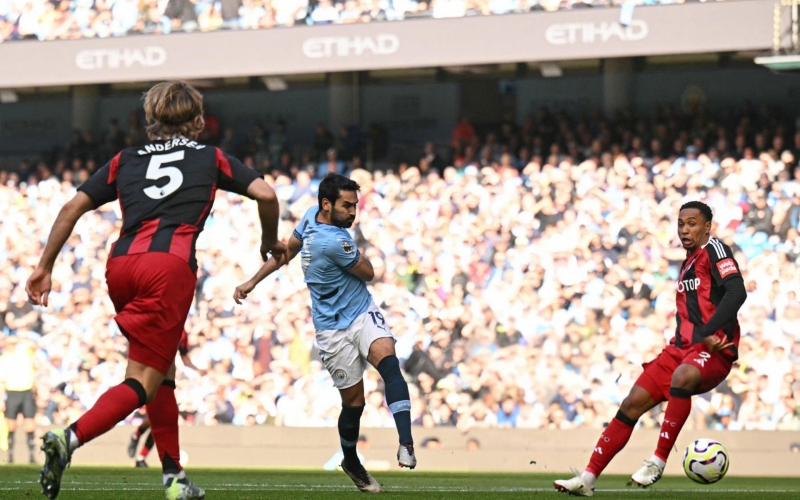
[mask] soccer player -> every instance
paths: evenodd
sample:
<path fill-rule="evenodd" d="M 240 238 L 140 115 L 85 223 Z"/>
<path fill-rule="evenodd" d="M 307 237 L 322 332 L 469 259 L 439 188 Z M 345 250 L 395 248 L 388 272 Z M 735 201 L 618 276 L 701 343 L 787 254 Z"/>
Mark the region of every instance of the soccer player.
<path fill-rule="evenodd" d="M 631 477 L 631 482 L 646 488 L 661 479 L 670 452 L 690 413 L 692 396 L 708 392 L 725 380 L 737 358 L 740 332 L 736 314 L 746 299 L 746 291 L 741 273 L 729 247 L 711 236 L 712 212 L 708 205 L 692 200 L 681 207 L 678 220 L 678 235 L 687 255 L 681 267 L 677 287 L 677 331 L 671 343 L 652 361 L 643 365 L 644 371 L 599 439 L 586 469 L 571 479 L 554 481 L 557 490 L 577 496 L 592 497 L 596 480 L 617 453 L 626 445 L 637 422 L 642 415 L 660 403 L 668 402 L 656 450 Z"/>
<path fill-rule="evenodd" d="M 6 397 L 5 406 L 5 416 L 8 432 L 8 463 L 14 463 L 14 449 L 18 415 L 23 414 L 23 429 L 26 434 L 29 453 L 29 463 L 36 463 L 35 456 L 35 423 L 36 405 L 33 393 L 33 387 L 35 379 L 34 360 L 33 353 L 27 342 L 19 343 L 19 339 L 15 336 L 7 336 L 6 341 L 7 352 L 0 357 L 0 406 L 2 403 L 4 392 Z"/>
<path fill-rule="evenodd" d="M 136 457 L 136 450 L 140 441 L 142 436 L 150 430 L 151 426 L 149 417 L 145 412 L 143 421 L 132 435 L 131 435 L 127 451 L 130 458 Z M 205 375 L 205 370 L 202 370 L 195 366 L 189 357 L 188 338 L 185 329 L 182 333 L 178 349 L 179 354 L 184 365 L 196 371 L 201 375 Z M 154 445 L 154 436 L 150 431 L 140 451 L 135 463 L 135 468 L 147 468 L 146 459 Z"/>
<path fill-rule="evenodd" d="M 47 306 L 53 266 L 57 256 L 81 216 L 88 211 L 118 199 L 123 212 L 121 235 L 111 249 L 106 271 L 109 294 L 117 313 L 115 319 L 129 344 L 125 381 L 102 394 L 92 408 L 67 428 L 45 433 L 43 447 L 46 457 L 40 480 L 45 495 L 52 499 L 57 498 L 63 473 L 76 449 L 108 431 L 137 408 L 146 405 L 162 465 L 166 499 L 203 499 L 205 493 L 188 480 L 179 462 L 178 409 L 174 392 L 175 356 L 194 293 L 197 274 L 195 242 L 206 221 L 218 188 L 257 199 L 262 226 L 261 253 L 265 260 L 267 251 L 281 259 L 287 247 L 277 239 L 279 205 L 274 190 L 255 172 L 218 149 L 199 144 L 194 140 L 203 129 L 202 96 L 185 82 L 163 82 L 148 90 L 144 103 L 150 144 L 124 150 L 80 186 L 78 193 L 61 210 L 53 226 L 39 264 L 27 283 L 28 299 L 34 304 Z"/>
<path fill-rule="evenodd" d="M 395 342 L 381 310 L 375 304 L 365 284 L 375 278 L 372 264 L 358 249 L 347 230 L 355 221 L 359 184 L 337 173 L 328 173 L 319 185 L 318 206 L 308 210 L 288 241 L 288 253 L 283 261 L 281 256 L 275 256 L 267 261 L 252 279 L 236 288 L 233 299 L 238 303 L 248 295 L 258 283 L 301 252 L 301 264 L 312 299 L 312 314 L 321 358 L 341 395 L 343 407 L 339 417 L 338 426 L 343 455 L 341 466 L 359 489 L 365 492 L 380 492 L 380 485 L 364 468 L 356 454 L 361 416 L 365 405 L 363 375 L 368 362 L 376 368 L 385 382 L 385 396 L 396 423 L 400 444 L 397 456 L 399 466 L 413 469 L 416 465 L 411 428 L 409 391 L 400 369 L 394 346 Z"/>

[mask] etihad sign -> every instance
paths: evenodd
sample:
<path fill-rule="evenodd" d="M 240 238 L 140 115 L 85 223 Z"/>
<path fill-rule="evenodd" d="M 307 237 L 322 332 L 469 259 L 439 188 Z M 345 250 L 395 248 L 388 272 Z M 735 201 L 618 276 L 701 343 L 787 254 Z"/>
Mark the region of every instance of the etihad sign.
<path fill-rule="evenodd" d="M 167 53 L 164 48 L 157 46 L 150 46 L 141 48 L 107 49 L 85 50 L 78 52 L 75 59 L 76 66 L 80 69 L 85 70 L 116 69 L 137 67 L 154 67 L 163 65 L 167 58 Z"/>
<path fill-rule="evenodd" d="M 550 25 L 545 32 L 545 37 L 548 43 L 555 45 L 590 44 L 601 42 L 607 42 L 613 39 L 625 42 L 644 40 L 648 33 L 648 25 L 644 20 L 636 19 L 627 26 L 623 26 L 617 22 L 585 23 L 569 23 Z"/>
<path fill-rule="evenodd" d="M 365 54 L 378 55 L 388 55 L 397 52 L 401 41 L 396 35 L 386 34 L 373 36 L 335 37 L 323 37 L 311 38 L 304 41 L 302 47 L 303 53 L 310 58 L 320 58 L 341 57 L 360 56 Z"/>

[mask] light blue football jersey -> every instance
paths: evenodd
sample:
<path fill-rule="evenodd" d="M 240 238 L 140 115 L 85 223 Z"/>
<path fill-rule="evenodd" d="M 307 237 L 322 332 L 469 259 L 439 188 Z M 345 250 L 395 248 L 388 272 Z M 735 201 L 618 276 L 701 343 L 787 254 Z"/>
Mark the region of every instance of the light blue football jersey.
<path fill-rule="evenodd" d="M 372 299 L 365 282 L 348 272 L 359 261 L 360 253 L 347 230 L 332 225 L 317 222 L 316 217 L 319 211 L 316 206 L 308 210 L 300 223 L 292 234 L 302 242 L 301 257 L 301 264 L 312 299 L 312 316 L 316 330 L 335 330 L 348 328 L 356 318 L 367 311 Z"/>

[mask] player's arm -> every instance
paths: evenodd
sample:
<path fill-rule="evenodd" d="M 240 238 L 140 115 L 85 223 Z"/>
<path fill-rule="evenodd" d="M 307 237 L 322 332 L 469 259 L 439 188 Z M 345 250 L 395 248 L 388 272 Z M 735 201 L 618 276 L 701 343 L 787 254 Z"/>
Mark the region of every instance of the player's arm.
<path fill-rule="evenodd" d="M 181 360 L 185 366 L 192 369 L 197 372 L 201 375 L 206 375 L 207 371 L 199 368 L 192 362 L 187 351 L 187 353 L 180 353 Z"/>
<path fill-rule="evenodd" d="M 729 344 L 713 336 L 720 328 L 736 320 L 739 310 L 747 298 L 747 291 L 738 265 L 733 257 L 730 249 L 717 240 L 712 240 L 706 247 L 709 257 L 710 266 L 708 270 L 709 278 L 718 286 L 722 287 L 724 291 L 723 296 L 716 307 L 716 311 L 705 325 L 696 325 L 694 334 L 703 339 L 710 351 L 719 351 L 729 348 Z"/>
<path fill-rule="evenodd" d="M 373 280 L 375 276 L 374 270 L 372 265 L 368 258 L 363 253 L 359 253 L 359 258 L 355 265 L 349 268 L 348 271 L 349 272 L 358 278 L 366 282 L 369 282 Z"/>
<path fill-rule="evenodd" d="M 279 204 L 275 190 L 261 178 L 257 178 L 247 187 L 247 195 L 256 200 L 258 204 L 258 211 L 262 229 L 262 234 L 261 255 L 263 260 L 267 262 L 269 252 L 280 261 L 285 258 L 286 246 L 278 240 L 279 209 Z"/>
<path fill-rule="evenodd" d="M 286 255 L 279 258 L 281 260 L 276 260 L 275 255 L 271 256 L 261 267 L 251 279 L 236 288 L 234 294 L 234 299 L 237 304 L 241 304 L 241 300 L 246 298 L 249 293 L 262 281 L 282 266 L 286 264 L 296 257 L 302 246 L 302 242 L 293 234 L 288 241 Z"/>
<path fill-rule="evenodd" d="M 696 327 L 699 335 L 704 338 L 713 334 L 725 325 L 736 320 L 739 310 L 747 298 L 747 294 L 744 282 L 742 276 L 737 276 L 727 280 L 723 283 L 724 295 L 717 306 L 714 314 L 705 325 L 700 325 Z"/>
<path fill-rule="evenodd" d="M 268 252 L 279 258 L 286 252 L 286 245 L 278 240 L 279 209 L 279 203 L 274 189 L 262 179 L 260 175 L 254 170 L 245 166 L 235 158 L 226 154 L 220 148 L 215 148 L 215 159 L 219 174 L 217 186 L 221 189 L 243 195 L 255 200 L 258 204 L 258 210 L 262 228 L 262 240 L 261 249 L 262 259 L 266 262 Z"/>
<path fill-rule="evenodd" d="M 36 269 L 26 284 L 26 290 L 31 304 L 47 306 L 49 293 L 51 288 L 51 274 L 56 258 L 74 229 L 79 218 L 87 212 L 95 208 L 95 201 L 83 191 L 79 191 L 74 198 L 62 207 L 52 227 L 42 256 Z"/>

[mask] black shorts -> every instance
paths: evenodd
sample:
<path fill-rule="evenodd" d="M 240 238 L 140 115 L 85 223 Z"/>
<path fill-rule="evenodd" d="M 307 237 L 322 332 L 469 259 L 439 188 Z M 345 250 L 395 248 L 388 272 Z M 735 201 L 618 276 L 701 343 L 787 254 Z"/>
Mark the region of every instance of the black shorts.
<path fill-rule="evenodd" d="M 25 391 L 6 391 L 7 398 L 5 403 L 6 407 L 5 413 L 5 417 L 14 420 L 21 413 L 25 419 L 32 419 L 35 417 L 36 409 L 36 405 L 33 394 L 31 390 Z"/>

